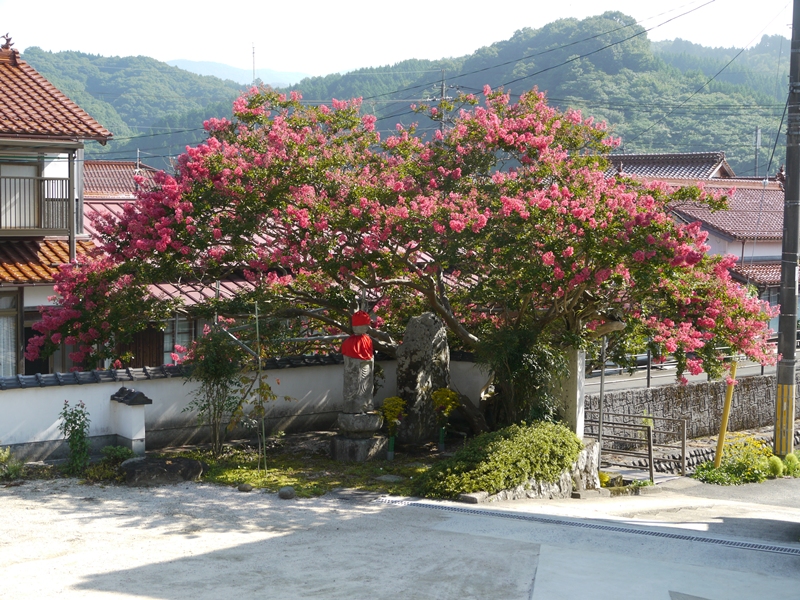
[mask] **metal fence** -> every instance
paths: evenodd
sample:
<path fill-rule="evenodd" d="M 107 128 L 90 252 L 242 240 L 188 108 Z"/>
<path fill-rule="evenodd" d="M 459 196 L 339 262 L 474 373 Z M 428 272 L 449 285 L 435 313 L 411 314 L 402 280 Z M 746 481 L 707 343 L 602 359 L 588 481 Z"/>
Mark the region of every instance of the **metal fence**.
<path fill-rule="evenodd" d="M 677 459 L 672 456 L 660 457 L 658 461 L 678 464 L 682 475 L 686 475 L 687 420 L 628 414 L 603 412 L 602 427 L 599 419 L 600 410 L 586 410 L 584 436 L 598 440 L 600 444 L 601 462 L 612 465 L 631 467 L 636 468 L 636 464 L 617 462 L 613 460 L 613 456 L 628 456 L 645 460 L 651 481 L 654 481 L 654 448 L 665 450 L 680 450 Z M 605 460 L 603 454 L 610 458 Z"/>
<path fill-rule="evenodd" d="M 70 182 L 68 178 L 18 177 L 0 177 L 0 229 L 26 229 L 69 230 L 69 189 Z"/>

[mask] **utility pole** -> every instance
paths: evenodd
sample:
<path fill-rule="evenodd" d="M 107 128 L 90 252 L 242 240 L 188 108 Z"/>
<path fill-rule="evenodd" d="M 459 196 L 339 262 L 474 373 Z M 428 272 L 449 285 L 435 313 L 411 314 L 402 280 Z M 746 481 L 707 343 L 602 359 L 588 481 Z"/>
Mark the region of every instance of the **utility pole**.
<path fill-rule="evenodd" d="M 446 69 L 442 69 L 441 95 L 441 99 L 440 110 L 442 111 L 439 129 L 442 133 L 444 129 L 444 109 L 443 107 L 446 97 L 445 70 Z"/>
<path fill-rule="evenodd" d="M 783 457 L 793 452 L 794 436 L 796 349 L 797 328 L 798 264 L 800 245 L 800 34 L 800 0 L 793 0 L 793 12 L 787 130 L 786 173 L 781 270 L 779 333 L 778 350 L 781 357 L 777 367 L 777 382 L 774 454 Z"/>
<path fill-rule="evenodd" d="M 757 126 L 755 133 L 755 177 L 758 177 L 759 165 L 759 151 L 761 147 L 761 128 Z"/>
<path fill-rule="evenodd" d="M 252 47 L 252 79 L 254 85 L 256 80 L 255 58 L 255 47 L 253 42 Z"/>

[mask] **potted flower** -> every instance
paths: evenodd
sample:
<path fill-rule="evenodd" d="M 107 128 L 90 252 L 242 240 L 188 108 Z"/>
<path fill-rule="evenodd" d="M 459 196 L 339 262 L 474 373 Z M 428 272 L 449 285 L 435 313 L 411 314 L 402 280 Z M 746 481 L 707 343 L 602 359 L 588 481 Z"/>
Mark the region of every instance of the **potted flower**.
<path fill-rule="evenodd" d="M 380 411 L 383 416 L 389 436 L 389 446 L 387 456 L 387 460 L 393 460 L 394 456 L 394 446 L 397 429 L 403 418 L 408 415 L 405 411 L 406 407 L 406 401 L 396 395 L 385 399 L 380 409 Z"/>
<path fill-rule="evenodd" d="M 460 406 L 459 395 L 458 393 L 447 388 L 441 388 L 436 390 L 432 393 L 432 397 L 434 409 L 439 427 L 439 451 L 444 451 L 445 447 L 445 430 L 449 416 L 454 410 Z"/>

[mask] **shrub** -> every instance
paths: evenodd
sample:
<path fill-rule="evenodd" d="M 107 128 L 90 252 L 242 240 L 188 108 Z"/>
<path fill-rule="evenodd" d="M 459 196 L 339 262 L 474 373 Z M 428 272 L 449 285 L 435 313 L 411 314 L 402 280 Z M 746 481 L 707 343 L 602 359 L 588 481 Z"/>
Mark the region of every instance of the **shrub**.
<path fill-rule="evenodd" d="M 88 411 L 82 400 L 72 409 L 66 399 L 60 415 L 62 420 L 59 426 L 59 430 L 66 438 L 69 451 L 67 464 L 65 469 L 68 474 L 76 476 L 82 474 L 89 462 L 89 453 L 90 445 L 88 433 L 90 421 Z"/>
<path fill-rule="evenodd" d="M 770 449 L 762 440 L 741 435 L 735 435 L 725 444 L 719 468 L 715 468 L 713 462 L 706 462 L 697 467 L 693 477 L 703 482 L 724 485 L 740 485 L 746 483 L 763 482 L 769 475 L 769 459 L 772 454 Z"/>
<path fill-rule="evenodd" d="M 245 362 L 244 351 L 229 338 L 227 332 L 220 328 L 206 330 L 204 337 L 194 341 L 184 362 L 190 367 L 190 375 L 188 381 L 198 381 L 200 386 L 194 394 L 194 398 L 184 410 L 193 410 L 197 412 L 200 425 L 210 425 L 212 440 L 212 452 L 215 457 L 221 454 L 226 435 L 226 420 L 230 428 L 235 420 L 233 416 L 241 412 L 241 408 L 244 401 L 244 382 L 242 378 L 242 369 Z"/>
<path fill-rule="evenodd" d="M 20 478 L 23 472 L 24 464 L 13 456 L 9 448 L 0 448 L 0 479 L 7 479 L 12 480 Z"/>
<path fill-rule="evenodd" d="M 610 475 L 607 473 L 603 471 L 598 471 L 598 475 L 601 487 L 607 487 L 611 479 Z"/>
<path fill-rule="evenodd" d="M 562 425 L 546 422 L 541 422 L 528 426 L 513 425 L 504 429 L 483 434 L 472 439 L 452 457 L 438 463 L 421 477 L 415 487 L 415 493 L 432 498 L 456 498 L 462 493 L 485 491 L 491 494 L 520 485 L 531 479 L 551 483 L 557 481 L 563 470 L 570 467 L 577 458 L 582 448 L 580 440 L 568 429 Z"/>
<path fill-rule="evenodd" d="M 103 460 L 109 463 L 118 465 L 127 460 L 135 456 L 134 452 L 129 448 L 121 446 L 106 446 L 100 451 L 103 456 Z"/>
<path fill-rule="evenodd" d="M 785 465 L 786 469 L 786 474 L 791 476 L 796 477 L 800 476 L 800 459 L 797 455 L 793 453 L 786 456 L 784 460 Z"/>
<path fill-rule="evenodd" d="M 785 469 L 783 461 L 777 456 L 772 456 L 768 458 L 768 469 L 770 478 L 777 478 L 782 476 Z"/>
<path fill-rule="evenodd" d="M 90 465 L 85 469 L 84 474 L 85 479 L 92 482 L 99 481 L 116 481 L 120 482 L 124 480 L 124 475 L 119 466 L 126 460 L 135 456 L 133 452 L 130 448 L 119 446 L 106 446 L 101 451 L 103 458 L 99 463 Z"/>

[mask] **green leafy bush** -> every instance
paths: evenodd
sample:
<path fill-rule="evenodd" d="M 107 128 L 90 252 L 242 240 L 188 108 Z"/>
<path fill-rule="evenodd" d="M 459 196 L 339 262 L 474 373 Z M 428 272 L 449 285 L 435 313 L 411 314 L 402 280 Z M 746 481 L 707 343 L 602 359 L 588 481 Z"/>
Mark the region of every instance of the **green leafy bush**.
<path fill-rule="evenodd" d="M 768 458 L 768 465 L 769 477 L 774 478 L 781 477 L 784 473 L 785 467 L 783 462 L 780 457 L 776 456 L 772 456 Z"/>
<path fill-rule="evenodd" d="M 786 470 L 786 474 L 791 476 L 796 477 L 800 476 L 800 458 L 796 455 L 798 454 L 794 453 L 786 456 L 784 460 Z"/>
<path fill-rule="evenodd" d="M 438 463 L 420 478 L 415 487 L 415 493 L 431 498 L 456 498 L 462 493 L 485 491 L 491 494 L 520 485 L 532 478 L 544 482 L 556 482 L 564 469 L 571 467 L 582 449 L 582 444 L 575 434 L 562 425 L 548 422 L 542 422 L 527 426 L 513 425 L 504 429 L 483 434 L 472 439 L 451 458 Z"/>
<path fill-rule="evenodd" d="M 84 474 L 85 479 L 90 482 L 103 481 L 115 481 L 120 482 L 124 480 L 124 475 L 119 466 L 126 460 L 135 456 L 133 452 L 130 448 L 119 446 L 106 446 L 101 451 L 103 458 L 99 463 L 90 465 L 85 469 Z"/>
<path fill-rule="evenodd" d="M 101 451 L 104 460 L 110 463 L 118 465 L 127 460 L 135 456 L 134 452 L 129 448 L 122 446 L 105 446 Z"/>
<path fill-rule="evenodd" d="M 740 485 L 746 483 L 762 482 L 770 475 L 769 459 L 772 454 L 770 448 L 761 440 L 751 437 L 740 435 L 732 437 L 730 441 L 725 444 L 719 468 L 715 468 L 713 462 L 707 462 L 700 465 L 696 468 L 693 477 L 703 482 L 722 485 Z"/>
<path fill-rule="evenodd" d="M 23 473 L 24 464 L 13 456 L 9 448 L 0 448 L 0 479 L 6 479 L 10 480 L 19 479 Z"/>
<path fill-rule="evenodd" d="M 66 399 L 63 408 L 60 414 L 61 420 L 59 427 L 60 432 L 64 435 L 67 441 L 69 451 L 67 464 L 65 468 L 68 475 L 81 475 L 89 463 L 89 452 L 90 448 L 89 435 L 89 414 L 83 401 L 79 401 L 75 407 L 70 407 Z"/>

